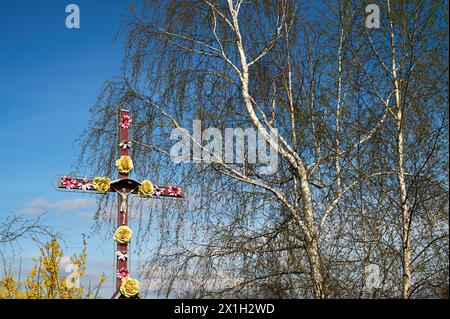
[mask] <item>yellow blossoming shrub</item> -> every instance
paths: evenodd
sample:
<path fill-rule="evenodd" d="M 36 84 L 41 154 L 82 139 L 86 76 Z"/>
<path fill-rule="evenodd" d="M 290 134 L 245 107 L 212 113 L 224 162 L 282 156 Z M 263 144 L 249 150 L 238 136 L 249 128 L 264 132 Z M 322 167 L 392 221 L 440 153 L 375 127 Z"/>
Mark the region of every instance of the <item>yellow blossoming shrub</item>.
<path fill-rule="evenodd" d="M 98 294 L 99 290 L 105 279 L 103 274 L 98 285 L 95 289 L 88 288 L 87 290 L 81 286 L 77 288 L 72 285 L 66 285 L 67 277 L 59 275 L 60 264 L 63 253 L 60 246 L 54 237 L 52 240 L 40 248 L 40 257 L 37 259 L 33 259 L 34 265 L 24 282 L 17 282 L 12 275 L 4 276 L 0 281 L 0 299 L 78 299 L 95 298 Z M 86 243 L 83 241 L 83 250 L 81 254 L 75 255 L 71 258 L 72 263 L 78 267 L 78 273 L 81 278 L 86 270 Z"/>
<path fill-rule="evenodd" d="M 107 177 L 96 177 L 93 181 L 93 188 L 99 192 L 105 193 L 109 191 L 110 187 L 110 179 Z"/>
<path fill-rule="evenodd" d="M 140 289 L 140 285 L 138 281 L 135 279 L 128 277 L 122 279 L 121 285 L 120 287 L 120 291 L 125 297 L 130 298 L 135 296 L 139 293 Z"/>
<path fill-rule="evenodd" d="M 119 158 L 121 159 L 116 160 L 116 166 L 118 170 L 121 174 L 128 174 L 133 168 L 133 164 L 132 159 L 128 156 L 126 156 L 124 155 Z"/>
<path fill-rule="evenodd" d="M 154 187 L 152 183 L 150 181 L 146 180 L 144 180 L 139 187 L 138 190 L 139 195 L 148 197 L 153 195 L 154 191 Z"/>
<path fill-rule="evenodd" d="M 120 226 L 116 231 L 114 237 L 114 239 L 117 243 L 122 244 L 126 244 L 131 240 L 133 233 L 133 231 L 127 226 Z"/>

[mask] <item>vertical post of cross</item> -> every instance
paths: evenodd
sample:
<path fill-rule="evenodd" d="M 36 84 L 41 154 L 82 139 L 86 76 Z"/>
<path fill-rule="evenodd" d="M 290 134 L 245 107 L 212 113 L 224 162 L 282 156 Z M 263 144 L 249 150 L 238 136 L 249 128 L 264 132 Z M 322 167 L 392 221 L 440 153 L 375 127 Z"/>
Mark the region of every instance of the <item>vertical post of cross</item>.
<path fill-rule="evenodd" d="M 118 124 L 119 126 L 119 145 L 122 145 L 122 143 L 128 143 L 129 135 L 129 128 L 132 122 L 126 119 L 131 119 L 128 110 L 120 110 L 120 116 Z M 125 199 L 121 196 L 118 196 L 118 208 L 117 227 L 128 224 L 128 207 L 126 207 L 126 215 L 122 208 L 122 201 Z M 128 258 L 120 258 L 117 255 L 116 259 L 117 271 L 118 273 L 121 268 L 128 270 Z M 128 244 L 123 244 L 117 243 L 117 250 L 124 254 L 128 253 Z M 129 147 L 119 147 L 120 156 L 129 156 Z M 119 173 L 119 179 L 127 179 L 129 174 L 127 173 Z M 121 282 L 120 278 L 116 278 L 116 291 L 120 288 Z M 127 202 L 123 203 L 128 206 Z"/>

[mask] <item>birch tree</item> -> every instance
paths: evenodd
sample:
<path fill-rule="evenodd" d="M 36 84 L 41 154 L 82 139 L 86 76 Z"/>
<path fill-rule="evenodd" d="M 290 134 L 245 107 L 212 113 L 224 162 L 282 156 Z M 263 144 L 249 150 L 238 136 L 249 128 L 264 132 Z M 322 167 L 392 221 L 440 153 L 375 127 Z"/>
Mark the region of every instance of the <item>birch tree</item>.
<path fill-rule="evenodd" d="M 383 266 L 384 282 L 379 294 L 394 298 L 400 286 L 405 298 L 412 294 L 411 253 L 412 212 L 428 207 L 422 200 L 428 193 L 415 187 L 424 182 L 424 171 L 409 173 L 405 145 L 405 103 L 413 107 L 426 96 L 424 90 L 440 91 L 443 87 L 428 85 L 434 80 L 446 79 L 446 73 L 430 75 L 426 83 L 415 77 L 417 97 L 404 102 L 410 91 L 404 88 L 417 65 L 424 73 L 431 58 L 424 55 L 416 65 L 415 47 L 406 33 L 402 34 L 406 49 L 399 54 L 397 26 L 389 1 L 382 30 L 369 32 L 364 25 L 365 11 L 359 2 L 320 3 L 289 1 L 236 1 L 190 0 L 169 2 L 145 1 L 133 3 L 124 32 L 125 56 L 121 75 L 106 82 L 98 104 L 92 108 L 92 120 L 82 140 L 83 146 L 80 163 L 87 163 L 99 173 L 110 174 L 116 153 L 106 146 L 115 138 L 114 125 L 117 106 L 125 104 L 132 109 L 134 121 L 132 158 L 139 164 L 136 174 L 153 175 L 156 182 L 166 183 L 174 179 L 185 187 L 189 196 L 186 205 L 156 203 L 150 213 L 144 208 L 138 216 L 141 238 L 146 238 L 156 225 L 159 230 L 159 244 L 144 267 L 146 276 L 157 283 L 157 290 L 164 296 L 217 297 L 360 297 L 364 288 L 364 268 L 374 259 Z M 253 128 L 281 159 L 277 170 L 273 175 L 260 174 L 261 163 L 231 163 L 211 152 L 206 141 L 190 130 L 195 119 L 201 120 L 203 128 Z M 428 139 L 440 142 L 432 149 L 423 149 L 416 163 L 428 157 L 435 163 L 445 163 L 443 134 L 448 124 L 448 114 L 442 103 L 447 97 L 440 93 L 433 103 L 437 121 L 429 121 Z M 171 131 L 186 129 L 190 145 L 213 159 L 195 158 L 195 162 L 175 164 L 169 161 Z M 423 35 L 434 27 L 433 40 L 422 45 L 428 50 L 445 35 L 438 35 L 442 20 L 417 19 L 423 11 L 431 14 L 430 8 L 417 4 L 403 7 L 416 35 Z M 447 198 L 448 187 L 441 177 L 446 173 L 427 166 L 431 191 L 440 200 Z M 427 236 L 432 246 L 416 246 L 427 252 L 433 247 L 440 251 L 448 244 L 448 228 L 440 222 L 439 234 Z M 109 207 L 113 204 L 106 196 L 99 204 L 97 219 L 111 219 Z M 397 207 L 401 213 L 401 248 L 398 252 Z M 411 204 L 411 191 L 420 197 L 420 209 Z M 443 216 L 448 214 L 448 206 L 436 208 Z M 398 283 L 398 261 L 400 257 L 402 283 Z M 436 270 L 432 275 L 441 278 L 446 275 Z M 397 155 L 393 161 L 388 153 L 394 149 Z M 417 252 L 420 259 L 428 254 Z M 445 265 L 445 258 L 436 258 Z"/>
<path fill-rule="evenodd" d="M 386 27 L 380 34 L 387 39 L 373 38 L 373 32 L 366 34 L 372 49 L 372 53 L 377 60 L 380 69 L 384 69 L 385 75 L 392 84 L 394 100 L 391 116 L 392 122 L 393 151 L 395 158 L 390 166 L 395 168 L 395 174 L 397 181 L 397 195 L 393 203 L 399 210 L 401 217 L 401 261 L 402 269 L 401 292 L 402 298 L 409 298 L 412 292 L 413 278 L 413 240 L 414 232 L 423 227 L 418 214 L 417 193 L 413 194 L 420 183 L 424 183 L 423 177 L 432 181 L 429 189 L 440 188 L 445 192 L 446 183 L 442 184 L 443 171 L 438 175 L 423 172 L 433 163 L 432 157 L 439 156 L 439 146 L 446 148 L 441 142 L 445 128 L 446 110 L 439 107 L 446 96 L 444 89 L 448 76 L 435 50 L 439 50 L 444 57 L 446 48 L 441 47 L 442 36 L 436 27 L 436 22 L 446 9 L 438 3 L 424 3 L 417 1 L 387 1 L 383 7 L 385 13 Z M 422 156 L 413 156 L 414 152 L 421 153 Z M 431 79 L 429 76 L 430 72 L 436 72 Z M 433 237 L 430 241 L 439 240 Z M 413 218 L 419 222 L 414 224 Z M 433 80 L 437 83 L 430 85 Z"/>

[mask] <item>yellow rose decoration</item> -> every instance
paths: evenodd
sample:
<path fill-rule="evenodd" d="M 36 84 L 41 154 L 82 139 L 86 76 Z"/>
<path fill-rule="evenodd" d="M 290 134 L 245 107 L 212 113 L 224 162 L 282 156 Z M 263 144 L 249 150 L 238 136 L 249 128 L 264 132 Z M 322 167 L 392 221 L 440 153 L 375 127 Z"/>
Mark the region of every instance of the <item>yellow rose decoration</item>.
<path fill-rule="evenodd" d="M 93 181 L 93 188 L 99 192 L 105 193 L 109 191 L 110 187 L 110 179 L 107 177 L 96 177 Z"/>
<path fill-rule="evenodd" d="M 139 187 L 138 190 L 139 195 L 151 197 L 149 196 L 152 196 L 154 192 L 154 187 L 152 183 L 148 180 L 144 180 Z"/>
<path fill-rule="evenodd" d="M 128 298 L 136 296 L 139 292 L 140 290 L 140 286 L 139 282 L 135 279 L 128 277 L 126 277 L 122 279 L 122 280 L 120 288 L 120 292 L 126 297 Z"/>
<path fill-rule="evenodd" d="M 133 168 L 133 164 L 132 159 L 128 156 L 126 156 L 124 155 L 119 158 L 121 159 L 116 160 L 116 166 L 118 170 L 121 174 L 128 174 Z"/>
<path fill-rule="evenodd" d="M 114 236 L 114 240 L 118 243 L 121 244 L 127 244 L 131 239 L 133 235 L 133 231 L 127 226 L 120 226 L 116 231 Z"/>

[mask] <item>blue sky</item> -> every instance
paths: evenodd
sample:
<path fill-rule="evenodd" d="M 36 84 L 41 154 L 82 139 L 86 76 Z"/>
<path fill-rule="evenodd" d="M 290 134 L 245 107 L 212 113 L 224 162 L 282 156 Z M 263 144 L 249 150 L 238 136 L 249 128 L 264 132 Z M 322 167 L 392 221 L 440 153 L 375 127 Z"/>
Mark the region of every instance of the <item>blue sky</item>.
<path fill-rule="evenodd" d="M 95 209 L 94 198 L 81 194 L 56 192 L 50 182 L 55 175 L 70 172 L 78 154 L 78 146 L 74 142 L 85 127 L 89 118 L 88 110 L 94 103 L 104 81 L 120 72 L 120 66 L 123 52 L 120 41 L 114 44 L 113 40 L 127 11 L 128 1 L 120 0 L 76 0 L 72 1 L 52 0 L 7 1 L 0 0 L 0 106 L 1 114 L 0 138 L 2 142 L 0 161 L 3 181 L 0 185 L 0 222 L 9 215 L 19 212 L 33 216 L 45 211 L 47 225 L 63 232 L 67 245 L 65 253 L 70 255 L 81 250 L 81 233 L 88 233 L 93 223 L 92 216 Z M 103 243 L 101 239 L 93 237 L 88 240 L 88 251 L 89 271 L 95 276 L 104 272 L 110 276 L 103 292 L 103 297 L 110 297 L 113 243 Z M 71 3 L 78 4 L 81 12 L 81 29 L 66 29 L 65 22 L 67 15 L 64 8 Z M 23 240 L 21 253 L 24 259 L 33 257 L 37 252 L 36 245 Z"/>

